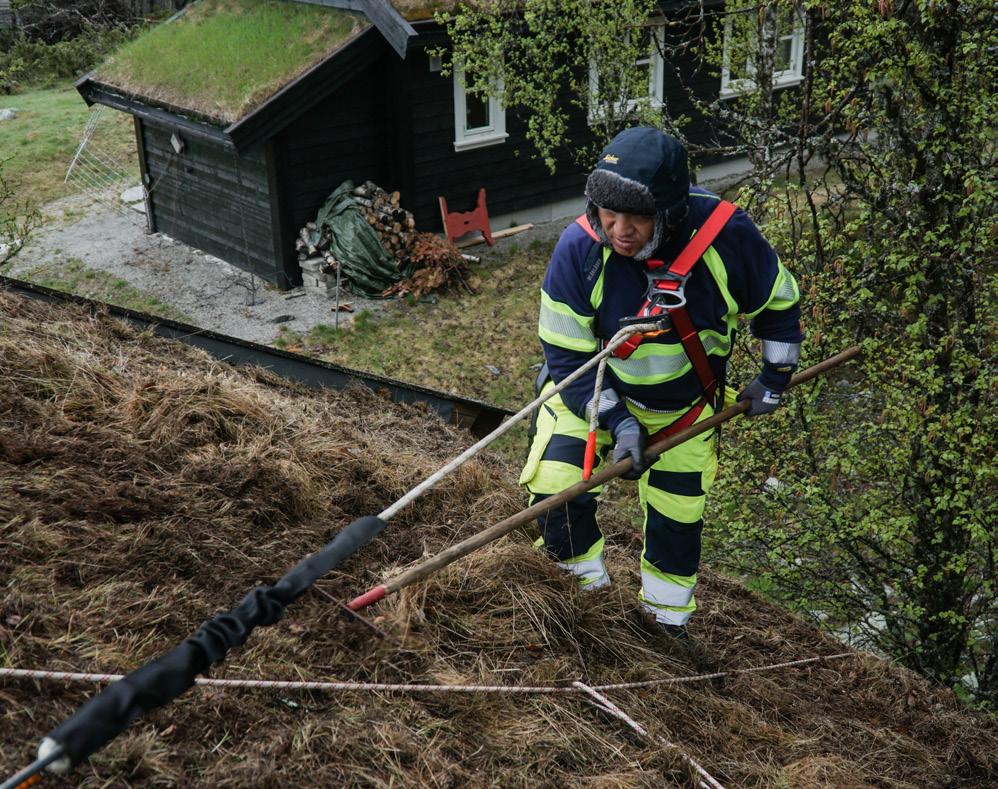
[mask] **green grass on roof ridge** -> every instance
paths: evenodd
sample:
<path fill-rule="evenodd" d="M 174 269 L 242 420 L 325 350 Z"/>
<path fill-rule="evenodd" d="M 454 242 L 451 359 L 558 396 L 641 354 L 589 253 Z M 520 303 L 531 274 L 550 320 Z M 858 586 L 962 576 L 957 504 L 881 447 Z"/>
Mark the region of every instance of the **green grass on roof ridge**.
<path fill-rule="evenodd" d="M 451 12 L 459 5 L 458 0 L 390 0 L 391 4 L 406 20 L 413 22 L 429 20 L 433 19 L 435 14 L 439 12 Z"/>
<path fill-rule="evenodd" d="M 172 21 L 158 25 L 122 47 L 95 72 L 94 79 L 132 94 L 230 124 L 240 119 L 371 24 L 362 16 L 341 10 L 284 0 L 200 0 Z"/>

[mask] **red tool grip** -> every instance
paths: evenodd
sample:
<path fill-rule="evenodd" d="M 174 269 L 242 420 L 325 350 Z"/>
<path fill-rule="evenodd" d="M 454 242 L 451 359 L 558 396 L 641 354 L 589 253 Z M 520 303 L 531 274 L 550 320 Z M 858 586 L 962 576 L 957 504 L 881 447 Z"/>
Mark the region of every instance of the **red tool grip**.
<path fill-rule="evenodd" d="M 589 481 L 592 474 L 595 460 L 596 448 L 596 433 L 591 431 L 588 435 L 586 445 L 583 470 L 583 481 Z"/>
<path fill-rule="evenodd" d="M 346 606 L 353 611 L 357 611 L 373 604 L 384 598 L 387 592 L 387 588 L 382 584 L 371 589 L 350 601 Z"/>

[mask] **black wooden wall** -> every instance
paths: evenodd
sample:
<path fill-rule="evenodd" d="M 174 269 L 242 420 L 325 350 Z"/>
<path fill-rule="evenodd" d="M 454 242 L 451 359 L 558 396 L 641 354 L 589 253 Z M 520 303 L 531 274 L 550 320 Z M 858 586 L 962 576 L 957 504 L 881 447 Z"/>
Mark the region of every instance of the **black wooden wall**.
<path fill-rule="evenodd" d="M 434 41 L 424 36 L 410 50 L 405 62 L 408 78 L 408 93 L 398 99 L 408 103 L 411 118 L 413 195 L 405 203 L 423 229 L 438 231 L 442 229 L 437 196 L 444 195 L 450 210 L 467 210 L 473 207 L 479 187 L 486 187 L 489 215 L 503 214 L 581 196 L 586 174 L 566 150 L 558 158 L 555 175 L 551 174 L 526 137 L 526 122 L 512 110 L 506 109 L 506 130 L 509 135 L 504 143 L 461 151 L 454 151 L 454 99 L 452 79 L 430 71 L 426 45 Z M 584 116 L 573 119 L 571 134 L 588 134 Z"/>
<path fill-rule="evenodd" d="M 355 78 L 318 104 L 281 132 L 274 144 L 280 155 L 278 167 L 285 213 L 293 228 L 298 229 L 314 218 L 325 199 L 339 184 L 348 179 L 360 183 L 369 179 L 386 188 L 385 151 L 379 119 L 386 92 L 376 69 L 368 69 L 357 74 Z"/>
<path fill-rule="evenodd" d="M 150 227 L 256 274 L 283 287 L 290 286 L 287 273 L 275 254 L 274 237 L 265 147 L 239 154 L 219 143 L 180 134 L 184 144 L 183 152 L 176 153 L 171 143 L 172 129 L 146 122 L 136 125 L 149 189 Z"/>

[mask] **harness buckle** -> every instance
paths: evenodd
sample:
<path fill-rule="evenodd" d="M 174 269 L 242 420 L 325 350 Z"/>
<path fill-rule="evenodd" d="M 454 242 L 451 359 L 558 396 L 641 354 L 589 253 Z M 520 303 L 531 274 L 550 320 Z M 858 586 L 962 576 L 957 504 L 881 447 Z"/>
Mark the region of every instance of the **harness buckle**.
<path fill-rule="evenodd" d="M 690 272 L 682 276 L 667 271 L 660 274 L 653 271 L 645 271 L 648 282 L 647 296 L 648 306 L 647 311 L 651 312 L 655 307 L 665 310 L 677 309 L 686 305 L 685 286 L 690 276 Z"/>

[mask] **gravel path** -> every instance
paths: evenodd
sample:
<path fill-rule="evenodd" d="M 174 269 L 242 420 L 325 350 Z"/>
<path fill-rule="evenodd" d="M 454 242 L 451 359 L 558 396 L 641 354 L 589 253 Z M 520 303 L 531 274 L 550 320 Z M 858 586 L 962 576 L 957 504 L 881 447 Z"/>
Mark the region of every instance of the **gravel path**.
<path fill-rule="evenodd" d="M 299 289 L 284 293 L 242 270 L 162 234 L 147 234 L 143 214 L 108 200 L 97 201 L 83 196 L 72 196 L 46 205 L 44 226 L 38 230 L 5 273 L 10 277 L 30 279 L 30 271 L 56 260 L 79 259 L 86 266 L 115 276 L 186 314 L 194 325 L 263 344 L 272 344 L 280 324 L 303 333 L 318 324 L 332 325 L 335 321 L 334 300 Z M 499 262 L 514 244 L 521 248 L 535 238 L 555 237 L 568 222 L 551 222 L 519 235 L 497 241 L 493 248 L 480 244 L 464 251 L 481 257 L 484 266 Z M 389 303 L 345 293 L 341 299 L 351 304 L 356 313 L 363 310 L 378 315 Z M 351 314 L 340 312 L 340 325 L 353 319 Z"/>

